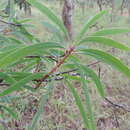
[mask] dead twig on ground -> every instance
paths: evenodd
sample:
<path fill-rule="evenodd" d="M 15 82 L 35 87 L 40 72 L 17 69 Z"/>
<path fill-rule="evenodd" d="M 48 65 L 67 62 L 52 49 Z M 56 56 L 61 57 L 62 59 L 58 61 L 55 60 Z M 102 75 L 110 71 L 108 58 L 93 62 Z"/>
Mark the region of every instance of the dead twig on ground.
<path fill-rule="evenodd" d="M 107 98 L 105 98 L 106 101 L 114 107 L 117 108 L 119 108 L 127 112 L 130 112 L 130 110 L 126 109 L 123 105 L 117 104 L 113 102 Z"/>

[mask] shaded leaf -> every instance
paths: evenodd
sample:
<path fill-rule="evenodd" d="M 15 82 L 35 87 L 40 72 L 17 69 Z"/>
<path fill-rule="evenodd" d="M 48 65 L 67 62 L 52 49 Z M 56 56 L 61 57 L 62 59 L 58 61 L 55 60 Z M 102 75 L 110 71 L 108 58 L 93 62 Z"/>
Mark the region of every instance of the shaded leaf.
<path fill-rule="evenodd" d="M 3 105 L 0 105 L 0 107 L 6 110 L 12 117 L 16 119 L 17 117 L 16 110 L 15 112 L 9 108 Z"/>
<path fill-rule="evenodd" d="M 63 31 L 66 37 L 68 37 L 68 34 L 66 29 L 64 25 L 61 21 L 51 10 L 41 3 L 37 2 L 39 1 L 31 0 L 27 0 L 31 5 L 35 7 L 44 14 L 54 23 Z"/>
<path fill-rule="evenodd" d="M 44 113 L 44 108 L 46 104 L 48 99 L 49 99 L 51 90 L 52 90 L 52 86 L 50 83 L 47 87 L 47 89 L 45 93 L 45 94 L 42 95 L 39 105 L 38 109 L 36 113 L 33 118 L 32 123 L 31 121 L 31 126 L 30 124 L 28 130 L 35 130 L 36 128 L 36 126 L 39 120 L 42 115 L 43 111 Z"/>

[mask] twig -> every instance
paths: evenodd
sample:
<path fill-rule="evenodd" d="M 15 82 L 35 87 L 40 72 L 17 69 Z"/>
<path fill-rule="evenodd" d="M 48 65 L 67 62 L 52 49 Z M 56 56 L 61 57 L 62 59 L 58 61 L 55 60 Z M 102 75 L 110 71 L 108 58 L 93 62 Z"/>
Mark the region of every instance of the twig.
<path fill-rule="evenodd" d="M 54 80 L 57 81 L 62 80 L 65 78 L 61 76 L 62 77 L 57 77 L 64 74 L 68 74 L 76 71 L 79 69 L 75 68 L 77 69 L 74 69 L 63 72 L 58 73 L 54 75 L 52 75 L 50 76 L 55 77 Z M 11 85 L 7 83 L 1 83 L 2 82 L 4 81 L 2 80 L 4 79 L 0 79 L 1 81 L 0 84 L 0 86 L 9 86 Z M 89 67 L 99 63 L 101 62 L 99 61 L 86 65 Z M 41 82 L 49 82 L 53 80 L 51 79 L 47 79 L 43 81 Z M 74 73 L 76 74 L 71 74 L 71 76 L 77 76 L 81 75 L 78 73 Z M 38 79 L 34 79 L 36 80 L 32 80 L 37 82 L 41 81 Z"/>
<path fill-rule="evenodd" d="M 127 112 L 130 112 L 130 110 L 126 109 L 123 105 L 117 104 L 113 102 L 107 98 L 105 98 L 106 101 L 112 105 L 112 106 L 117 107 Z"/>
<path fill-rule="evenodd" d="M 27 56 L 24 58 L 47 58 L 52 60 L 56 62 L 58 62 L 55 56 Z"/>
<path fill-rule="evenodd" d="M 0 19 L 0 23 L 1 21 L 2 23 L 15 26 L 20 27 L 23 25 L 21 24 L 17 24 L 4 21 Z"/>
<path fill-rule="evenodd" d="M 60 56 L 55 57 L 57 56 L 27 56 L 24 58 L 46 58 L 54 60 L 55 62 L 59 62 L 57 60 L 57 58 L 61 58 L 65 56 L 65 54 L 64 54 Z"/>
<path fill-rule="evenodd" d="M 6 18 L 10 16 L 6 15 L 8 16 L 4 15 L 6 16 L 0 14 L 0 17 Z"/>
<path fill-rule="evenodd" d="M 10 86 L 10 84 L 6 83 L 0 83 L 0 86 Z"/>
<path fill-rule="evenodd" d="M 75 48 L 73 45 L 72 47 L 70 47 L 67 51 L 66 49 L 65 55 L 61 60 L 57 62 L 56 66 L 53 68 L 52 69 L 52 70 L 45 75 L 40 79 L 38 84 L 37 84 L 36 88 L 39 88 L 42 83 L 43 82 L 48 78 L 55 72 L 56 72 L 58 68 L 62 65 L 69 56 L 74 52 Z"/>
<path fill-rule="evenodd" d="M 77 68 L 63 72 L 58 73 L 54 76 L 58 76 L 61 75 L 66 74 L 77 71 L 79 69 Z M 99 61 L 86 65 L 89 67 L 97 64 L 101 62 Z M 78 72 L 77 75 L 79 75 Z"/>

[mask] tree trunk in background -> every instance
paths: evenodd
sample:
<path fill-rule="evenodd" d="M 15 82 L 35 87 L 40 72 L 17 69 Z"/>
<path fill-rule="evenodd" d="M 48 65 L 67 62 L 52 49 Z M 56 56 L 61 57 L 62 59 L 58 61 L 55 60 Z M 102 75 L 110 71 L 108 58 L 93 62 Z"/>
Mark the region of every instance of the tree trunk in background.
<path fill-rule="evenodd" d="M 69 34 L 69 37 L 72 41 L 73 35 L 72 21 L 72 17 L 74 6 L 74 1 L 72 0 L 64 0 L 64 4 L 62 12 L 62 16 L 63 22 Z"/>
<path fill-rule="evenodd" d="M 102 11 L 102 0 L 97 0 L 97 3 L 99 7 L 100 11 Z"/>
<path fill-rule="evenodd" d="M 122 0 L 121 9 L 121 15 L 123 15 L 123 10 L 125 2 L 125 0 Z"/>
<path fill-rule="evenodd" d="M 115 6 L 115 0 L 111 0 L 112 4 L 112 9 L 114 12 Z"/>
<path fill-rule="evenodd" d="M 115 10 L 114 12 L 115 8 L 115 0 L 111 0 L 111 5 L 112 9 L 111 16 L 111 22 L 113 22 L 113 20 L 115 17 Z"/>
<path fill-rule="evenodd" d="M 128 10 L 128 14 L 130 17 L 130 7 Z"/>
<path fill-rule="evenodd" d="M 81 0 L 80 3 L 80 5 L 82 10 L 83 16 L 85 12 L 85 0 Z"/>

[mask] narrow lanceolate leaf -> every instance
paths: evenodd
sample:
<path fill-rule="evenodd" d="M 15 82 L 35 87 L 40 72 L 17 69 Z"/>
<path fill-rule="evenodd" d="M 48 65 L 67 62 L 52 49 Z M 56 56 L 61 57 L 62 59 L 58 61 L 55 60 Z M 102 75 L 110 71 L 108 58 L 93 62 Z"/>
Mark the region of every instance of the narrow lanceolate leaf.
<path fill-rule="evenodd" d="M 59 41 L 60 39 L 61 43 L 64 39 L 64 38 L 61 34 L 60 30 L 55 26 L 54 25 L 47 22 L 42 22 L 43 25 L 51 32 L 58 38 Z"/>
<path fill-rule="evenodd" d="M 81 82 L 82 84 L 83 93 L 85 97 L 85 102 L 87 106 L 87 108 L 86 108 L 89 115 L 89 122 L 90 130 L 95 130 L 96 128 L 94 120 L 94 115 L 91 103 L 89 92 L 88 86 L 85 78 L 87 76 L 84 72 L 84 70 L 82 70 L 82 69 L 79 65 L 79 69 L 81 76 L 80 74 L 81 78 Z"/>
<path fill-rule="evenodd" d="M 124 33 L 129 33 L 130 31 L 130 29 L 122 28 L 114 28 L 110 29 L 103 29 L 99 31 L 93 33 L 92 36 L 101 36 L 112 35 Z"/>
<path fill-rule="evenodd" d="M 2 48 L 0 50 L 0 59 L 1 59 L 7 55 L 8 55 L 12 52 L 20 48 L 21 47 L 23 46 L 6 46 L 8 47 Z"/>
<path fill-rule="evenodd" d="M 2 79 L 6 81 L 7 83 L 12 84 L 16 82 L 14 78 L 13 78 L 7 74 L 3 72 L 0 72 L 0 79 Z"/>
<path fill-rule="evenodd" d="M 95 22 L 105 14 L 109 11 L 102 11 L 93 17 L 88 21 L 87 22 L 83 27 L 79 33 L 77 37 L 77 41 L 81 40 L 82 38 L 88 30 L 90 26 L 93 26 L 91 25 L 95 24 Z"/>
<path fill-rule="evenodd" d="M 67 85 L 70 89 L 75 99 L 76 104 L 78 107 L 81 115 L 84 122 L 85 128 L 86 128 L 90 129 L 89 120 L 88 118 L 85 110 L 81 99 L 74 87 L 72 86 L 69 80 L 66 80 Z"/>
<path fill-rule="evenodd" d="M 31 5 L 35 7 L 45 15 L 54 23 L 61 29 L 61 32 L 62 30 L 67 38 L 68 36 L 68 34 L 66 29 L 64 25 L 58 17 L 48 8 L 44 5 L 35 0 L 27 0 Z"/>
<path fill-rule="evenodd" d="M 129 48 L 126 46 L 120 43 L 109 38 L 102 37 L 96 36 L 92 36 L 88 37 L 80 41 L 79 44 L 92 42 L 93 43 L 97 43 L 102 44 L 116 48 L 123 50 L 130 51 L 130 48 Z"/>
<path fill-rule="evenodd" d="M 39 105 L 38 109 L 36 113 L 33 118 L 31 125 L 30 124 L 28 130 L 36 130 L 37 128 L 38 120 L 39 122 L 41 115 L 42 117 L 42 113 L 43 113 L 45 109 L 44 108 L 46 104 L 48 99 L 49 99 L 52 89 L 52 83 L 50 86 L 50 83 L 48 87 L 47 88 L 47 92 L 46 90 L 45 94 L 42 95 Z"/>
<path fill-rule="evenodd" d="M 130 69 L 119 60 L 111 55 L 102 51 L 91 49 L 86 49 L 81 51 L 83 52 L 81 53 L 88 55 L 89 55 L 96 58 L 97 59 L 110 65 L 118 70 L 124 74 L 129 78 L 130 78 Z"/>
<path fill-rule="evenodd" d="M 58 48 L 62 47 L 60 45 L 56 43 L 47 42 L 45 43 L 35 44 L 28 46 L 20 48 L 12 52 L 5 56 L 4 55 L 2 59 L 0 59 L 0 68 L 3 68 L 8 66 L 11 65 L 11 64 L 16 62 L 22 58 L 28 55 L 30 55 L 40 51 L 41 50 L 46 50 L 52 48 Z"/>
<path fill-rule="evenodd" d="M 84 72 L 85 74 L 92 78 L 92 79 L 95 83 L 97 87 L 98 93 L 99 91 L 100 96 L 104 97 L 105 96 L 104 92 L 104 88 L 101 82 L 100 81 L 100 80 L 94 71 L 86 66 L 80 65 L 80 67 Z"/>
<path fill-rule="evenodd" d="M 30 75 L 21 80 L 16 83 L 12 85 L 7 89 L 2 92 L 0 92 L 0 96 L 4 96 L 13 92 L 14 91 L 21 89 L 21 87 L 25 87 L 23 86 L 25 85 L 29 82 L 35 79 L 38 79 L 42 77 L 44 75 L 40 74 L 33 74 L 31 75 Z"/>
<path fill-rule="evenodd" d="M 6 110 L 12 117 L 16 119 L 17 117 L 16 110 L 14 113 L 14 110 L 12 110 L 9 108 L 3 105 L 0 105 L 0 107 Z"/>

